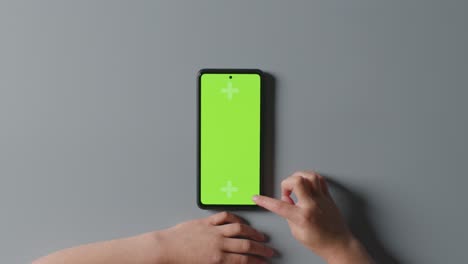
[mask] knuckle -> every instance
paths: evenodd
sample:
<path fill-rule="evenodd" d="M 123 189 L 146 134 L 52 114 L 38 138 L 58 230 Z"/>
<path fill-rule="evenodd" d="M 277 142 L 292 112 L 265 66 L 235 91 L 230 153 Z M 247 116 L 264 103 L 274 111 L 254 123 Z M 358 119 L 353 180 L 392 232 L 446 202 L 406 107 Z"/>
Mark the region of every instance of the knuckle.
<path fill-rule="evenodd" d="M 302 178 L 302 176 L 294 176 L 296 177 L 292 178 L 292 183 L 293 181 L 294 186 L 296 186 L 300 184 L 301 184 Z"/>
<path fill-rule="evenodd" d="M 292 175 L 295 177 L 306 177 L 309 173 L 306 171 L 300 170 L 302 171 L 297 171 Z"/>
<path fill-rule="evenodd" d="M 220 218 L 224 219 L 228 218 L 229 214 L 228 212 L 224 211 L 220 213 Z"/>
<path fill-rule="evenodd" d="M 295 174 L 285 179 L 281 182 L 281 187 L 288 187 L 292 185 L 292 186 L 296 186 L 301 180 L 301 176 Z"/>
<path fill-rule="evenodd" d="M 316 180 L 319 178 L 318 174 L 317 174 L 314 172 L 310 173 L 310 175 L 311 179 Z"/>
<path fill-rule="evenodd" d="M 283 186 L 283 187 L 287 185 L 287 180 L 289 179 L 284 179 L 283 181 L 282 179 L 281 186 Z"/>
<path fill-rule="evenodd" d="M 221 215 L 223 218 L 227 218 L 229 215 L 229 213 L 225 211 L 223 211 L 222 213 L 221 211 Z"/>
<path fill-rule="evenodd" d="M 298 175 L 302 176 L 308 179 L 313 179 L 317 177 L 318 177 L 318 175 L 315 171 L 311 170 L 307 170 L 303 171 L 297 172 L 297 176 Z"/>

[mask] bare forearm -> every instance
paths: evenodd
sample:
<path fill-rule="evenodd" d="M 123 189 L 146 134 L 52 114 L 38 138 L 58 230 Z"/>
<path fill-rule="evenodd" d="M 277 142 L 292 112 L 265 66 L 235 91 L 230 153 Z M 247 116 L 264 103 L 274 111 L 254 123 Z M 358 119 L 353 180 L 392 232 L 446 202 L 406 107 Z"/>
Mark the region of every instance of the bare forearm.
<path fill-rule="evenodd" d="M 142 264 L 195 263 L 210 263 L 214 260 L 223 260 L 223 263 L 265 263 L 261 258 L 271 258 L 274 254 L 274 250 L 266 245 L 264 245 L 265 237 L 263 233 L 247 225 L 240 217 L 226 212 L 222 212 L 208 217 L 184 222 L 163 230 L 143 234 L 138 236 L 90 244 L 63 250 L 36 260 L 33 264 Z M 234 253 L 225 249 L 236 251 Z"/>
<path fill-rule="evenodd" d="M 57 264 L 62 263 L 79 264 L 83 263 L 94 264 L 125 264 L 131 263 L 154 264 L 162 263 L 160 253 L 161 251 L 159 246 L 156 232 L 151 232 L 132 237 L 94 243 L 93 243 L 62 250 L 41 258 L 34 261 L 33 264 Z"/>
<path fill-rule="evenodd" d="M 371 258 L 368 254 L 367 251 L 357 239 L 353 238 L 348 241 L 342 245 L 331 252 L 327 252 L 327 254 L 323 256 L 328 264 L 352 264 L 356 263 L 365 264 L 372 264 L 374 263 Z"/>

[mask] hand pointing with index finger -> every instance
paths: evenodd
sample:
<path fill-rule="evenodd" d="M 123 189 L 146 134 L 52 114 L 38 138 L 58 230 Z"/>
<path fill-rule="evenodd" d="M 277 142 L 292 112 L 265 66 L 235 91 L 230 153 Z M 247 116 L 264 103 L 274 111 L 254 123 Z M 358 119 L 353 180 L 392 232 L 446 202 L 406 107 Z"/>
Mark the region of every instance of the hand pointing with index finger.
<path fill-rule="evenodd" d="M 256 204 L 286 219 L 289 225 L 292 235 L 305 246 L 331 263 L 358 263 L 356 262 L 342 262 L 338 260 L 342 258 L 342 253 L 347 253 L 348 258 L 351 253 L 361 252 L 361 258 L 355 258 L 354 260 L 360 263 L 371 263 L 369 262 L 361 262 L 366 259 L 370 261 L 366 252 L 353 236 L 349 230 L 340 212 L 330 194 L 324 177 L 313 171 L 300 171 L 292 174 L 281 183 L 281 200 L 276 199 L 265 196 L 254 196 L 253 199 Z M 294 193 L 298 199 L 296 203 L 290 196 Z M 351 245 L 353 250 L 349 251 Z"/>

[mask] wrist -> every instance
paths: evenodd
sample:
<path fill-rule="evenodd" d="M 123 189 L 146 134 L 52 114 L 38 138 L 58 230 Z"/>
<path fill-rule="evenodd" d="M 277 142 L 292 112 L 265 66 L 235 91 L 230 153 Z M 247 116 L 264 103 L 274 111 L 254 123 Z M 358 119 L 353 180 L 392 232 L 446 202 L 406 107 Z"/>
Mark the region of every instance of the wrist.
<path fill-rule="evenodd" d="M 149 255 L 147 256 L 148 262 L 146 263 L 157 264 L 164 264 L 168 263 L 166 253 L 164 252 L 167 252 L 164 248 L 165 243 L 163 241 L 163 235 L 161 231 L 154 231 L 152 232 L 146 233 L 142 235 L 149 246 L 149 251 L 148 249 Z"/>
<path fill-rule="evenodd" d="M 351 234 L 349 234 L 342 239 L 338 241 L 334 247 L 323 251 L 321 255 L 325 260 L 328 264 L 350 264 L 354 263 L 371 264 L 373 263 L 371 259 L 363 245 Z"/>

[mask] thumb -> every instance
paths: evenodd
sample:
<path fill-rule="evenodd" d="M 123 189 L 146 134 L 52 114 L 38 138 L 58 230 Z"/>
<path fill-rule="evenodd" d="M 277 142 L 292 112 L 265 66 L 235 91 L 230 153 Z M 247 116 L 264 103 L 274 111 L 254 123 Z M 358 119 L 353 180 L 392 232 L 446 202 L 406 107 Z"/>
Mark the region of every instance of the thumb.
<path fill-rule="evenodd" d="M 290 204 L 286 202 L 265 196 L 260 195 L 256 195 L 251 199 L 258 205 L 284 218 L 290 220 L 295 220 L 293 219 L 296 214 L 296 210 L 297 210 L 296 206 Z"/>

